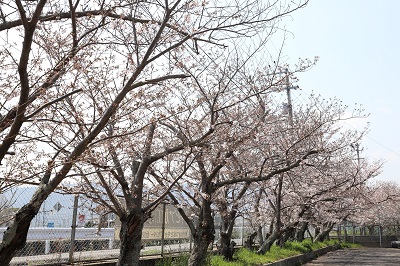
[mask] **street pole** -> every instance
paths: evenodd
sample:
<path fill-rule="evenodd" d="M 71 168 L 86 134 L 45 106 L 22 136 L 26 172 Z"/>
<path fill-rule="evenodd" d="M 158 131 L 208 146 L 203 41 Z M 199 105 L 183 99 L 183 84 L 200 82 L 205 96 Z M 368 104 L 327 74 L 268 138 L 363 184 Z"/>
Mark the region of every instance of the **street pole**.
<path fill-rule="evenodd" d="M 356 151 L 357 155 L 357 159 L 358 167 L 360 166 L 360 160 L 363 158 L 360 158 L 360 152 L 363 151 L 363 147 L 361 150 L 360 147 L 359 143 L 354 143 L 356 144 L 351 144 L 351 147 L 354 148 L 352 149 Z"/>
<path fill-rule="evenodd" d="M 161 256 L 165 255 L 164 254 L 164 250 L 165 234 L 166 217 L 166 202 L 162 202 L 163 207 L 162 218 L 162 227 L 161 244 Z"/>
<path fill-rule="evenodd" d="M 289 120 L 290 126 L 293 126 L 293 108 L 291 96 L 291 90 L 293 89 L 297 89 L 300 87 L 296 86 L 291 86 L 289 78 L 289 71 L 287 67 L 284 72 L 285 74 L 286 91 L 287 95 L 287 99 L 288 103 L 287 102 Z"/>
<path fill-rule="evenodd" d="M 289 79 L 289 73 L 287 67 L 285 70 L 285 74 L 286 88 L 288 104 L 288 108 L 289 122 L 292 127 L 293 125 L 293 112 L 292 105 L 291 94 L 290 90 L 295 87 L 290 86 Z"/>
<path fill-rule="evenodd" d="M 266 74 L 267 76 L 272 75 L 278 75 L 285 74 L 285 80 L 286 90 L 288 102 L 288 110 L 289 122 L 292 127 L 293 125 L 293 109 L 292 105 L 291 94 L 290 90 L 293 89 L 297 89 L 300 87 L 296 86 L 291 86 L 289 76 L 289 71 L 286 67 L 284 71 L 275 72 L 271 74 Z"/>
<path fill-rule="evenodd" d="M 71 238 L 69 254 L 69 261 L 72 265 L 73 261 L 73 257 L 75 246 L 75 241 L 76 229 L 77 225 L 76 224 L 77 218 L 78 200 L 78 195 L 75 195 L 74 200 L 73 213 L 72 222 L 71 229 L 72 227 L 71 234 Z"/>

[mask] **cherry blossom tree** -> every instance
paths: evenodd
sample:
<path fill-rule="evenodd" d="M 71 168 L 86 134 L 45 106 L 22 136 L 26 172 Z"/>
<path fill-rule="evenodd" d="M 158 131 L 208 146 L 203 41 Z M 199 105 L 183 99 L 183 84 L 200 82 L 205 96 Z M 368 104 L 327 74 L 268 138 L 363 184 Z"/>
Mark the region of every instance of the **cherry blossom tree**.
<path fill-rule="evenodd" d="M 357 163 L 350 145 L 355 140 L 360 141 L 360 135 L 355 132 L 348 132 L 341 138 L 335 139 L 315 156 L 306 160 L 298 167 L 275 179 L 270 180 L 254 194 L 256 206 L 249 214 L 256 226 L 270 226 L 269 231 L 265 240 L 261 237 L 266 252 L 275 241 L 282 246 L 289 239 L 303 240 L 305 232 L 310 224 L 316 232 L 315 241 L 321 241 L 325 239 L 335 224 L 341 223 L 345 219 L 353 219 L 360 216 L 360 211 L 368 209 L 372 206 L 365 203 L 365 198 L 371 197 L 366 192 L 367 182 L 377 175 L 382 167 L 382 163 L 378 161 L 370 163 L 366 159 L 361 163 Z M 264 222 L 257 222 L 257 217 Z M 260 253 L 265 252 L 261 248 Z"/>
<path fill-rule="evenodd" d="M 104 150 L 98 147 L 122 135 L 134 134 L 135 130 L 128 131 L 132 122 L 144 118 L 137 128 L 139 145 L 143 145 L 140 162 L 127 196 L 136 207 L 126 218 L 128 231 L 122 232 L 132 236 L 139 232 L 145 218 L 146 209 L 142 211 L 143 179 L 149 166 L 155 161 L 154 155 L 158 153 L 153 142 L 158 127 L 166 114 L 162 113 L 152 113 L 156 106 L 162 104 L 161 97 L 184 87 L 186 79 L 193 75 L 193 67 L 197 68 L 196 74 L 211 61 L 224 56 L 223 47 L 239 45 L 241 39 L 273 33 L 280 18 L 306 5 L 307 1 L 296 3 L 275 3 L 271 5 L 255 1 L 234 2 L 230 3 L 183 1 L 148 2 L 116 1 L 69 1 L 64 3 L 42 0 L 36 2 L 19 0 L 14 2 L 10 1 L 1 5 L 1 21 L 0 28 L 4 48 L 0 55 L 3 62 L 1 86 L 2 101 L 0 105 L 0 162 L 10 165 L 15 158 L 5 156 L 15 154 L 27 168 L 17 167 L 17 172 L 7 172 L 7 179 L 11 182 L 18 180 L 38 182 L 38 188 L 32 199 L 17 212 L 14 222 L 5 233 L 0 248 L 0 264 L 8 265 L 16 249 L 22 247 L 25 242 L 29 224 L 48 195 L 69 178 L 80 174 L 78 162 L 97 163 L 93 158 Z M 214 119 L 198 132 L 202 137 L 195 143 L 179 140 L 180 144 L 174 142 L 163 155 L 195 145 L 215 130 Z M 139 235 L 128 246 L 136 251 L 123 258 L 133 258 L 129 262 L 120 261 L 120 265 L 137 265 Z M 118 150 L 117 143 L 110 142 L 107 152 L 112 160 L 112 149 Z M 126 189 L 123 179 L 116 176 L 121 189 Z M 117 174 L 121 175 L 117 161 L 113 165 Z M 214 114 L 224 112 L 214 105 Z M 95 172 L 101 182 L 100 170 Z M 99 168 L 109 164 L 98 164 Z"/>
<path fill-rule="evenodd" d="M 244 93 L 245 98 L 238 100 L 232 95 L 226 98 L 222 95 L 227 93 L 228 87 L 222 87 L 221 92 L 216 95 L 213 101 L 217 103 L 222 101 L 223 105 L 217 105 L 222 110 L 227 110 L 218 116 L 219 127 L 214 133 L 208 144 L 196 148 L 200 155 L 196 157 L 196 162 L 182 180 L 176 184 L 178 189 L 170 192 L 169 196 L 177 206 L 191 206 L 191 212 L 196 214 L 192 220 L 182 207 L 178 208 L 192 232 L 194 245 L 189 264 L 194 266 L 199 261 L 204 261 L 208 247 L 214 239 L 213 203 L 219 204 L 220 209 L 227 207 L 227 203 L 223 196 L 229 194 L 235 184 L 241 183 L 245 184 L 239 193 L 239 198 L 243 197 L 249 184 L 269 179 L 275 175 L 282 173 L 299 166 L 302 161 L 317 151 L 311 150 L 304 150 L 291 154 L 288 163 L 277 166 L 276 157 L 271 155 L 278 149 L 273 146 L 278 134 L 284 135 L 287 130 L 287 119 L 281 119 L 277 116 L 266 112 L 267 107 L 273 110 L 274 106 L 266 106 L 259 93 L 253 94 L 253 97 L 248 97 L 249 93 Z M 233 206 L 229 215 L 225 213 L 221 215 L 227 225 L 221 233 L 221 252 L 225 253 L 229 245 L 233 224 L 236 218 L 237 206 Z M 165 182 L 166 177 L 158 172 L 151 173 L 158 179 L 160 184 L 166 187 Z M 254 82 L 241 85 L 241 90 L 248 89 L 254 90 Z M 246 168 L 240 169 L 241 163 L 246 163 Z M 228 99 L 241 104 L 233 105 Z M 228 113 L 228 105 L 230 109 Z"/>
<path fill-rule="evenodd" d="M 240 73 L 239 68 L 229 65 L 221 71 L 216 70 L 211 73 L 206 73 L 208 78 L 204 78 L 207 82 L 202 82 L 202 75 L 196 77 L 196 81 L 202 94 L 207 95 L 204 108 L 206 111 L 196 124 L 200 123 L 206 125 L 211 122 L 215 126 L 214 131 L 203 145 L 197 145 L 194 149 L 196 155 L 195 160 L 182 179 L 175 184 L 177 188 L 170 192 L 169 196 L 177 206 L 191 205 L 191 213 L 195 213 L 194 220 L 182 207 L 178 208 L 192 232 L 194 245 L 189 264 L 196 265 L 206 258 L 208 246 L 212 243 L 214 238 L 213 203 L 218 190 L 222 191 L 224 186 L 243 182 L 248 183 L 258 179 L 263 180 L 269 178 L 276 173 L 268 173 L 260 172 L 260 165 L 264 162 L 252 161 L 256 167 L 247 169 L 251 175 L 236 171 L 236 175 L 229 175 L 229 179 L 223 177 L 227 174 L 220 171 L 228 164 L 235 164 L 236 157 L 240 150 L 244 150 L 250 153 L 253 148 L 259 146 L 260 136 L 268 135 L 270 131 L 268 127 L 272 125 L 265 122 L 268 115 L 264 101 L 260 101 L 262 95 L 268 92 L 274 87 L 279 85 L 281 78 L 272 76 L 264 78 L 260 76 L 260 80 L 250 79 Z M 169 183 L 176 179 L 167 172 L 155 168 L 151 173 L 163 187 L 167 188 Z M 298 155 L 296 160 L 275 172 L 285 171 L 299 165 L 300 161 L 314 152 L 308 151 Z M 184 126 L 177 127 L 177 122 L 169 119 L 163 123 L 176 132 Z M 178 134 L 182 141 L 186 141 L 186 136 L 191 134 Z M 275 107 L 270 105 L 270 111 Z M 271 119 L 276 119 L 276 116 L 271 116 Z M 201 126 L 198 130 L 207 126 Z M 257 174 L 253 171 L 257 168 Z M 251 177 L 249 181 L 244 180 Z M 166 181 L 169 177 L 171 181 Z"/>
<path fill-rule="evenodd" d="M 310 191 L 310 185 L 306 182 L 309 178 L 319 180 L 317 188 L 325 188 L 332 184 L 338 185 L 324 178 L 329 175 L 321 175 L 323 171 L 319 169 L 327 159 L 349 151 L 351 143 L 359 140 L 363 133 L 342 130 L 339 121 L 343 119 L 347 119 L 345 115 L 346 107 L 341 105 L 337 100 L 326 101 L 318 97 L 311 97 L 312 104 L 301 106 L 295 112 L 292 124 L 284 134 L 276 134 L 275 139 L 280 139 L 277 147 L 279 158 L 284 164 L 288 161 L 287 157 L 302 153 L 302 151 L 311 149 L 318 151 L 317 155 L 305 159 L 300 167 L 292 169 L 285 174 L 275 176 L 273 180 L 269 180 L 264 189 L 267 200 L 257 199 L 253 202 L 264 203 L 255 207 L 254 211 L 260 216 L 260 208 L 267 208 L 266 215 L 261 219 L 272 223 L 272 230 L 258 252 L 263 253 L 279 238 L 281 244 L 292 234 L 312 205 L 297 198 L 295 191 L 301 191 L 302 187 L 306 193 L 323 193 Z M 345 175 L 346 185 L 352 181 L 356 184 L 361 184 L 376 174 L 376 168 L 371 174 L 363 175 L 356 183 L 354 178 L 359 174 L 358 168 L 352 171 L 349 164 L 345 164 L 340 166 Z M 345 162 L 353 161 L 353 157 Z M 304 168 L 311 169 L 306 172 Z"/>
<path fill-rule="evenodd" d="M 322 167 L 318 167 L 320 170 L 309 176 L 313 176 L 312 183 L 307 182 L 309 187 L 304 187 L 301 198 L 295 197 L 298 201 L 309 207 L 307 214 L 304 220 L 316 228 L 318 233 L 315 237 L 315 241 L 320 241 L 326 238 L 334 225 L 340 223 L 350 217 L 364 207 L 360 204 L 364 195 L 361 193 L 369 180 L 378 175 L 382 166 L 381 162 L 374 162 L 370 163 L 365 160 L 362 165 L 358 165 L 355 161 L 350 149 L 344 148 L 340 153 L 329 157 Z M 323 179 L 325 182 L 321 183 Z"/>
<path fill-rule="evenodd" d="M 358 201 L 358 209 L 349 216 L 349 220 L 359 225 L 364 229 L 370 226 L 379 225 L 384 227 L 397 226 L 398 228 L 399 222 L 398 210 L 399 202 L 399 185 L 394 182 L 381 182 L 369 183 L 361 191 L 361 196 Z"/>

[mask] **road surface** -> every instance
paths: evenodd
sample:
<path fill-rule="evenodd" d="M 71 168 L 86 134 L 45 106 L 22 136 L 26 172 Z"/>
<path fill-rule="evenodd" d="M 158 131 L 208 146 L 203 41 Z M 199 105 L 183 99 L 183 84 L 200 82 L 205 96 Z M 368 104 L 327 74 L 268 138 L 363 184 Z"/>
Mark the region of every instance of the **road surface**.
<path fill-rule="evenodd" d="M 320 257 L 308 263 L 304 264 L 306 266 L 354 266 L 358 265 L 363 266 L 387 266 L 400 265 L 400 249 L 390 248 L 360 248 L 356 249 L 346 249 L 334 251 Z"/>

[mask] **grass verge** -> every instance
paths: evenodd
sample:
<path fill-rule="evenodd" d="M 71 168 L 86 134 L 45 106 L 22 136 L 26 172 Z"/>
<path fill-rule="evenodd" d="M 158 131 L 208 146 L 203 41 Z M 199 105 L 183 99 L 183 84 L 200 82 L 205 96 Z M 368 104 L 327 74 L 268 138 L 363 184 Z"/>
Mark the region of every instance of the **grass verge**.
<path fill-rule="evenodd" d="M 312 251 L 332 245 L 338 244 L 340 248 L 355 248 L 361 245 L 342 242 L 335 240 L 314 243 L 310 240 L 305 240 L 301 242 L 294 241 L 285 243 L 284 247 L 281 247 L 273 245 L 270 250 L 265 255 L 260 255 L 255 252 L 242 248 L 235 252 L 234 257 L 234 261 L 225 261 L 222 256 L 216 255 L 210 256 L 207 261 L 207 266 L 254 266 L 273 262 L 296 255 Z M 159 266 L 187 266 L 188 255 L 182 255 L 182 256 L 174 259 L 170 258 L 165 258 L 155 265 Z"/>

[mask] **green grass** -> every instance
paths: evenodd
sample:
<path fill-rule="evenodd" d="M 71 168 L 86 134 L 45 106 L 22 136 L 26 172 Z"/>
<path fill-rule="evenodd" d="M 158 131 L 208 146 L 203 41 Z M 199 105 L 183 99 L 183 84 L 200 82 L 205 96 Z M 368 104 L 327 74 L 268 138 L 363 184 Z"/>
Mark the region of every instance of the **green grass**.
<path fill-rule="evenodd" d="M 173 257 L 175 258 L 169 257 L 165 257 L 161 260 L 157 261 L 155 265 L 158 266 L 187 266 L 189 257 L 189 254 L 183 254 L 178 257 Z"/>
<path fill-rule="evenodd" d="M 211 256 L 210 260 L 209 265 L 228 266 L 241 266 L 244 264 L 240 261 L 235 261 L 229 262 L 224 260 L 223 257 L 224 256 L 217 255 L 213 255 L 215 256 Z"/>
<path fill-rule="evenodd" d="M 242 248 L 235 252 L 234 257 L 234 261 L 229 262 L 224 260 L 223 256 L 217 255 L 209 256 L 207 260 L 207 266 L 254 266 L 273 262 L 296 255 L 308 252 L 332 245 L 339 244 L 340 248 L 354 248 L 361 247 L 360 245 L 356 244 L 341 242 L 334 240 L 313 243 L 311 240 L 305 240 L 301 242 L 294 241 L 285 243 L 284 247 L 273 245 L 270 250 L 265 255 L 260 255 L 255 252 Z M 187 254 L 174 259 L 167 257 L 157 263 L 156 266 L 186 266 L 188 261 L 189 255 Z"/>
<path fill-rule="evenodd" d="M 150 250 L 146 250 L 142 251 L 142 255 L 144 256 L 153 255 L 157 255 L 161 254 L 160 250 L 154 249 L 148 249 Z"/>
<path fill-rule="evenodd" d="M 234 261 L 230 262 L 224 261 L 222 256 L 212 256 L 210 266 L 252 266 L 274 262 L 285 258 L 319 249 L 330 245 L 339 244 L 341 248 L 351 248 L 360 247 L 360 245 L 340 242 L 336 240 L 333 240 L 322 242 L 313 243 L 311 240 L 305 240 L 302 242 L 297 242 L 297 241 L 285 243 L 283 248 L 273 245 L 267 253 L 263 255 L 259 255 L 254 252 L 250 251 L 246 249 L 240 249 L 235 253 L 234 257 Z"/>

